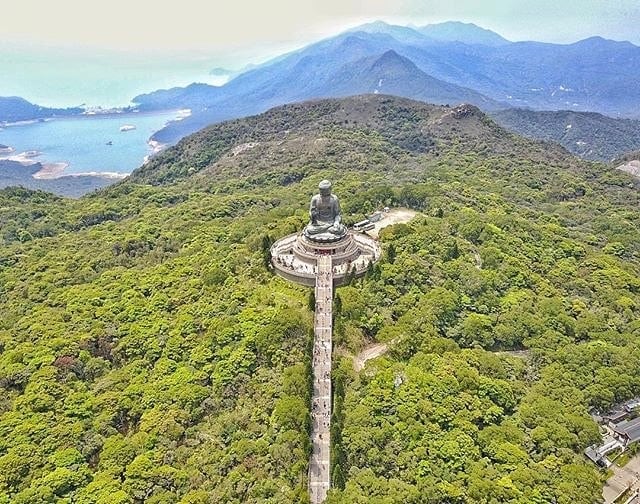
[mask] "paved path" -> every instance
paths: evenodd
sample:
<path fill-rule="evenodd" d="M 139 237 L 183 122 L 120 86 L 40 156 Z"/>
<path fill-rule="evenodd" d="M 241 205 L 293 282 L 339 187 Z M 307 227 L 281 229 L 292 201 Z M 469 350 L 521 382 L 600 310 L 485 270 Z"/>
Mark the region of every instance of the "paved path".
<path fill-rule="evenodd" d="M 634 492 L 640 489 L 640 455 L 636 455 L 622 468 L 614 464 L 609 468 L 613 470 L 613 475 L 608 479 L 603 490 L 603 495 L 605 504 L 613 503 L 617 498 L 629 488 Z"/>
<path fill-rule="evenodd" d="M 311 439 L 313 448 L 309 466 L 309 491 L 311 504 L 320 504 L 325 500 L 330 484 L 330 430 L 331 408 L 331 362 L 332 340 L 332 298 L 333 292 L 332 261 L 331 256 L 319 256 L 315 290 L 316 306 L 314 326 L 314 340 L 312 365 L 313 369 L 313 392 L 311 413 L 312 421 Z"/>

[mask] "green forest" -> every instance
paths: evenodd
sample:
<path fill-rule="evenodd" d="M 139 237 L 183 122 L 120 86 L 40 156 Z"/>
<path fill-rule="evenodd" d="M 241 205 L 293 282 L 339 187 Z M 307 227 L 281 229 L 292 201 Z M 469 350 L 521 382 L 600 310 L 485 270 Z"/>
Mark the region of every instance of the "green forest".
<path fill-rule="evenodd" d="M 312 316 L 308 290 L 276 277 L 268 266 L 268 243 L 305 226 L 309 198 L 322 178 L 331 178 L 348 224 L 383 206 L 412 208 L 420 213 L 413 221 L 384 228 L 380 236 L 384 256 L 364 277 L 336 290 L 334 336 L 331 503 L 589 504 L 600 501 L 604 476 L 581 453 L 601 436 L 589 413 L 640 394 L 640 183 L 602 164 L 578 160 L 558 147 L 526 140 L 504 131 L 474 107 L 437 107 L 381 95 L 285 106 L 257 116 L 210 127 L 180 142 L 120 183 L 77 200 L 19 188 L 0 190 L 0 504 L 66 503 L 103 504 L 307 503 Z M 351 356 L 371 342 L 390 342 L 390 351 L 355 373 Z"/>

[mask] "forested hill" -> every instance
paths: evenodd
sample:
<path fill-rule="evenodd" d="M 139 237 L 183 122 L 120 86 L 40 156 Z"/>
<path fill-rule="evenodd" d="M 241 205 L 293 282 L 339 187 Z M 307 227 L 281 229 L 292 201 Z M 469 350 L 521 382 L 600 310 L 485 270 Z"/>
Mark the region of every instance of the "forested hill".
<path fill-rule="evenodd" d="M 528 141 L 503 129 L 475 106 L 466 104 L 455 107 L 438 106 L 403 98 L 380 95 L 364 95 L 348 98 L 310 101 L 276 107 L 263 114 L 212 125 L 184 139 L 176 146 L 157 156 L 132 174 L 131 181 L 167 184 L 202 171 L 216 176 L 221 170 L 228 176 L 257 174 L 270 167 L 311 165 L 320 168 L 330 159 L 329 169 L 337 164 L 351 170 L 393 170 L 398 164 L 398 156 L 422 155 L 431 160 L 454 149 L 469 152 L 513 153 L 539 160 L 564 159 L 569 165 L 575 161 L 559 146 Z M 371 156 L 372 149 L 381 151 L 376 158 Z"/>
<path fill-rule="evenodd" d="M 560 111 L 537 111 L 516 108 L 493 112 L 490 114 L 497 122 L 506 128 L 525 136 L 542 140 L 557 142 L 572 153 L 585 159 L 609 162 L 626 153 L 640 148 L 640 121 L 632 119 L 616 119 L 592 112 Z"/>
<path fill-rule="evenodd" d="M 332 179 L 348 223 L 381 206 L 407 206 L 421 212 L 412 223 L 392 226 L 382 233 L 383 260 L 363 279 L 337 290 L 335 331 L 333 487 L 328 503 L 530 503 L 589 504 L 599 501 L 603 477 L 580 453 L 600 436 L 588 412 L 640 394 L 640 230 L 640 195 L 633 178 L 610 167 L 578 160 L 564 151 L 508 134 L 472 107 L 447 109 L 386 97 L 367 97 L 287 106 L 257 117 L 216 126 L 187 139 L 124 182 L 76 201 L 21 189 L 0 190 L 0 504 L 75 502 L 79 504 L 170 503 L 305 503 L 309 439 L 309 357 L 312 322 L 308 291 L 272 275 L 265 266 L 270 240 L 303 228 L 309 199 L 322 178 Z M 391 341 L 391 351 L 356 374 L 349 356 L 373 341 Z M 517 358 L 503 352 L 526 349 Z"/>

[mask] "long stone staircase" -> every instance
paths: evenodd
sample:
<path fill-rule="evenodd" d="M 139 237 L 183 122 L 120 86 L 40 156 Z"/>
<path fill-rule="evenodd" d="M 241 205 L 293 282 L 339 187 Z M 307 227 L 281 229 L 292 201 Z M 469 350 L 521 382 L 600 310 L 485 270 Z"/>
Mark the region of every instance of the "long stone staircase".
<path fill-rule="evenodd" d="M 319 256 L 317 262 L 317 268 L 315 292 L 316 306 L 314 325 L 314 339 L 312 365 L 313 371 L 313 392 L 311 413 L 312 421 L 311 439 L 313 448 L 309 466 L 309 492 L 311 504 L 321 504 L 326 498 L 330 483 L 330 436 L 331 402 L 332 315 L 333 282 L 332 263 L 332 256 Z"/>

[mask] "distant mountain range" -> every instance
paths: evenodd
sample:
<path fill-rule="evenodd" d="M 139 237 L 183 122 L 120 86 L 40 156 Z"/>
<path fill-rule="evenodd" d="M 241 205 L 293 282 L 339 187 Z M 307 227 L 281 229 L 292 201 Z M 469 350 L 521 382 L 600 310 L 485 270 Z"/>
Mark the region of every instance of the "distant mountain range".
<path fill-rule="evenodd" d="M 0 123 L 7 123 L 30 120 L 44 119 L 59 116 L 65 116 L 83 113 L 83 109 L 78 107 L 70 108 L 50 108 L 37 105 L 19 97 L 0 97 Z"/>
<path fill-rule="evenodd" d="M 511 42 L 495 33 L 472 24 L 452 22 L 413 28 L 374 22 L 320 41 L 257 66 L 238 75 L 222 87 L 198 84 L 136 96 L 133 100 L 143 110 L 182 107 L 192 108 L 192 117 L 170 125 L 154 136 L 157 141 L 170 143 L 213 122 L 259 113 L 277 105 L 309 99 L 381 92 L 441 104 L 471 103 L 489 111 L 513 107 L 552 110 L 594 111 L 616 117 L 640 117 L 640 48 L 628 42 L 617 42 L 596 37 L 565 45 L 534 42 Z"/>
<path fill-rule="evenodd" d="M 443 22 L 445 23 L 429 24 L 416 30 L 433 39 L 445 42 L 461 42 L 467 44 L 479 44 L 489 46 L 501 46 L 511 43 L 509 41 L 493 31 L 482 28 L 472 23 L 464 23 L 455 21 Z"/>

